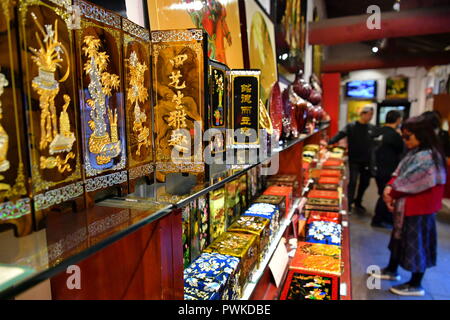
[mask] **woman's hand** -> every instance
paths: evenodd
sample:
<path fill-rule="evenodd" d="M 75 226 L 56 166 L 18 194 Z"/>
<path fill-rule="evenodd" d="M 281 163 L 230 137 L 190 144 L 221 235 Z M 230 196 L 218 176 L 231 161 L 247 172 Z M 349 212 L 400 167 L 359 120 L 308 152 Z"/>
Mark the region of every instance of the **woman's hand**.
<path fill-rule="evenodd" d="M 389 211 L 392 212 L 394 211 L 394 199 L 390 196 L 391 190 L 392 192 L 392 187 L 390 186 L 386 186 L 383 192 L 383 199 L 385 202 Z"/>

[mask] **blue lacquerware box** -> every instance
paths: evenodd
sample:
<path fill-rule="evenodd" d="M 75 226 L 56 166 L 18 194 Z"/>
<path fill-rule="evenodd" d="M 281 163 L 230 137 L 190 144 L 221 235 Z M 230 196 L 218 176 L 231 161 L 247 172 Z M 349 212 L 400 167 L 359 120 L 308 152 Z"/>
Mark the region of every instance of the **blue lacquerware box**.
<path fill-rule="evenodd" d="M 337 223 L 325 221 L 315 221 L 307 225 L 307 229 L 306 242 L 327 244 L 334 245 L 341 245 L 341 225 Z"/>
<path fill-rule="evenodd" d="M 243 216 L 253 216 L 265 218 L 269 219 L 271 221 L 270 223 L 271 239 L 277 231 L 279 227 L 279 218 L 278 220 L 279 211 L 276 205 L 265 203 L 254 203 L 246 210 Z"/>
<path fill-rule="evenodd" d="M 237 299 L 240 295 L 240 290 L 236 280 L 238 276 L 238 268 L 240 260 L 239 258 L 216 253 L 203 253 L 187 268 L 184 271 L 184 300 L 232 300 Z"/>

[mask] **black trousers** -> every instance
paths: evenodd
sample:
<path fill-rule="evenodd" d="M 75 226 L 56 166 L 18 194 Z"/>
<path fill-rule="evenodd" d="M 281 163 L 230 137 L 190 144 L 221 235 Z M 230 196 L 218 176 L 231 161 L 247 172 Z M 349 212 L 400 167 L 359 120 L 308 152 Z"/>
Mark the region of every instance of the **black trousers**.
<path fill-rule="evenodd" d="M 369 163 L 363 163 L 349 162 L 350 175 L 350 179 L 348 187 L 348 195 L 349 207 L 354 203 L 361 204 L 364 194 L 369 185 L 371 176 L 370 167 Z M 355 192 L 358 181 L 359 181 L 358 191 L 355 199 Z"/>
<path fill-rule="evenodd" d="M 382 222 L 391 224 L 393 223 L 392 218 L 392 213 L 388 209 L 383 199 L 383 192 L 385 187 L 391 178 L 391 174 L 387 173 L 381 173 L 377 174 L 376 181 L 377 184 L 379 197 L 376 204 L 375 210 L 375 214 L 372 220 L 372 223 L 382 223 Z"/>

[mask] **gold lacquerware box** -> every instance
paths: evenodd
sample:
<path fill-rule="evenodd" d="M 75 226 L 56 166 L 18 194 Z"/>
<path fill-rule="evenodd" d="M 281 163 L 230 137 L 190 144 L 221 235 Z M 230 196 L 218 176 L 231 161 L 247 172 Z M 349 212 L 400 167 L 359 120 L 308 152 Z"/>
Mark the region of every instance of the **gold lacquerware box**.
<path fill-rule="evenodd" d="M 243 289 L 258 261 L 258 247 L 257 236 L 252 234 L 229 232 L 225 232 L 216 239 L 209 247 L 204 250 L 204 252 L 214 252 L 222 254 L 234 256 L 240 258 L 240 275 L 238 281 L 241 289 Z"/>
<path fill-rule="evenodd" d="M 257 235 L 258 249 L 258 262 L 261 262 L 264 258 L 267 251 L 270 237 L 271 233 L 270 226 L 270 220 L 266 218 L 250 216 L 241 216 L 238 220 L 229 227 L 228 232 L 234 232 L 245 233 Z"/>

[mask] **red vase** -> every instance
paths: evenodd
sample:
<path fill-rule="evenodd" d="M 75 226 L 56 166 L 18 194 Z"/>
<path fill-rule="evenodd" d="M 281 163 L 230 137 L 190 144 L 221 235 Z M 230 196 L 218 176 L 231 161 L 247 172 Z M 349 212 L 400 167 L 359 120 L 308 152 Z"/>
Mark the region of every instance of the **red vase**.
<path fill-rule="evenodd" d="M 272 123 L 274 131 L 275 136 L 277 141 L 279 140 L 282 134 L 283 130 L 283 103 L 280 86 L 278 82 L 276 82 L 273 87 L 270 100 L 270 116 Z"/>
<path fill-rule="evenodd" d="M 296 77 L 292 85 L 294 91 L 297 95 L 303 99 L 308 100 L 312 91 L 312 87 L 302 78 L 302 72 L 299 72 L 296 76 Z"/>
<path fill-rule="evenodd" d="M 319 105 L 321 102 L 321 98 L 322 100 L 321 94 L 315 90 L 313 90 L 309 97 L 309 101 L 314 105 Z"/>

